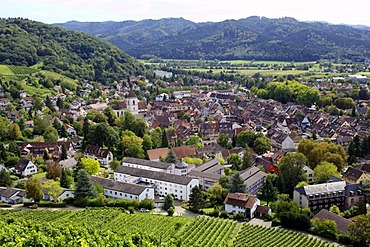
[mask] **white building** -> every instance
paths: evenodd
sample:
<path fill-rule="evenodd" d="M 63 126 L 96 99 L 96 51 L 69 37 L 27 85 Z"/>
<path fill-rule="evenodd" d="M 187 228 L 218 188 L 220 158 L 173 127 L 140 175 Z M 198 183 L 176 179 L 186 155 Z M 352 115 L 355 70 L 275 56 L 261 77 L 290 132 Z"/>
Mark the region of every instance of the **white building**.
<path fill-rule="evenodd" d="M 200 186 L 204 189 L 208 189 L 215 183 L 223 176 L 224 176 L 224 166 L 222 166 L 220 161 L 218 159 L 214 159 L 212 160 L 207 162 L 191 170 L 189 174 L 190 177 L 194 177 L 199 179 Z"/>
<path fill-rule="evenodd" d="M 138 114 L 139 110 L 139 101 L 135 94 L 131 91 L 130 90 L 128 97 L 123 101 L 119 101 L 113 106 L 113 110 L 116 114 L 117 117 L 119 117 L 123 116 L 125 111 L 128 111 L 134 114 Z"/>
<path fill-rule="evenodd" d="M 0 187 L 0 201 L 7 203 L 12 204 L 22 203 L 27 200 L 26 197 L 26 192 L 25 190 L 12 188 Z"/>
<path fill-rule="evenodd" d="M 256 194 L 263 185 L 267 176 L 267 174 L 256 167 L 251 167 L 239 173 L 241 177 L 244 181 L 244 183 L 246 186 L 247 193 L 252 194 Z"/>
<path fill-rule="evenodd" d="M 135 184 L 122 182 L 95 176 L 91 177 L 92 182 L 100 184 L 103 188 L 104 195 L 109 198 L 116 199 L 126 199 L 130 200 L 135 199 L 141 201 L 147 198 L 154 200 L 154 188 Z"/>
<path fill-rule="evenodd" d="M 124 166 L 119 166 L 114 172 L 114 181 L 122 181 L 126 183 L 137 184 L 143 184 L 153 186 L 156 194 L 163 196 L 170 194 L 172 194 L 176 200 L 188 200 L 191 193 L 192 188 L 199 185 L 199 181 L 198 179 L 161 172 L 153 171 Z"/>
<path fill-rule="evenodd" d="M 170 98 L 168 94 L 164 93 L 157 95 L 155 100 L 158 101 L 164 101 L 169 99 Z"/>
<path fill-rule="evenodd" d="M 37 173 L 38 170 L 36 165 L 31 161 L 26 159 L 20 159 L 15 167 L 15 169 L 16 173 L 25 177 L 28 176 L 32 175 Z"/>
<path fill-rule="evenodd" d="M 314 182 L 314 170 L 313 170 L 309 167 L 305 165 L 302 169 L 303 169 L 303 170 L 307 176 L 307 181 L 309 184 L 313 184 Z"/>
<path fill-rule="evenodd" d="M 239 214 L 237 213 L 243 214 L 246 218 L 251 219 L 254 217 L 256 209 L 257 209 L 258 205 L 260 205 L 260 200 L 254 195 L 250 195 L 242 193 L 228 193 L 228 194 L 224 202 L 225 206 L 225 211 L 230 214 Z"/>

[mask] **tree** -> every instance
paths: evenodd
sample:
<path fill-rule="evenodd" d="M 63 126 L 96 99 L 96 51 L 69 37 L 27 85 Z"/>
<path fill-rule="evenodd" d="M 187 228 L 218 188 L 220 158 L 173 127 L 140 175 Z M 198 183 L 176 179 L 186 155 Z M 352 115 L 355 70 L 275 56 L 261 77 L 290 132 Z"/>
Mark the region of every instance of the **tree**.
<path fill-rule="evenodd" d="M 256 152 L 256 153 L 261 155 L 262 154 L 267 153 L 265 152 L 270 151 L 270 139 L 263 135 L 262 135 L 258 137 L 257 137 L 254 142 L 253 144 L 253 148 Z"/>
<path fill-rule="evenodd" d="M 208 190 L 209 195 L 209 199 L 213 206 L 214 205 L 223 205 L 223 202 L 227 195 L 228 191 L 228 189 L 222 187 L 219 182 L 215 182 Z"/>
<path fill-rule="evenodd" d="M 50 126 L 50 122 L 48 118 L 46 117 L 42 117 L 38 115 L 36 115 L 34 119 L 34 124 L 33 133 L 37 135 L 41 135 L 45 132 L 47 127 Z"/>
<path fill-rule="evenodd" d="M 31 198 L 36 202 L 38 202 L 43 198 L 42 185 L 39 179 L 31 177 L 31 178 L 28 179 L 26 185 L 26 192 L 27 198 L 31 199 Z"/>
<path fill-rule="evenodd" d="M 67 150 L 65 144 L 64 143 L 62 144 L 61 155 L 60 160 L 64 160 L 68 158 L 67 154 Z"/>
<path fill-rule="evenodd" d="M 238 172 L 234 174 L 231 180 L 231 185 L 230 192 L 235 193 L 245 193 L 246 191 L 246 185 L 244 184 L 244 180 L 243 180 Z"/>
<path fill-rule="evenodd" d="M 67 129 L 65 125 L 63 124 L 60 130 L 60 135 L 61 137 L 66 138 L 68 135 Z"/>
<path fill-rule="evenodd" d="M 253 131 L 242 131 L 237 135 L 237 139 L 236 144 L 241 147 L 243 147 L 243 148 L 248 146 L 251 147 L 253 146 L 253 143 L 256 137 Z"/>
<path fill-rule="evenodd" d="M 166 159 L 165 157 L 165 162 L 168 163 L 177 163 L 178 161 L 178 159 L 176 155 L 173 150 L 170 150 L 167 154 Z"/>
<path fill-rule="evenodd" d="M 96 198 L 98 194 L 98 193 L 95 187 L 92 182 L 91 182 L 89 173 L 83 169 L 80 169 L 77 174 L 76 178 L 75 191 L 75 197 L 85 198 L 89 197 L 90 198 Z"/>
<path fill-rule="evenodd" d="M 237 170 L 241 170 L 242 166 L 241 166 L 242 164 L 242 160 L 238 154 L 234 153 L 230 155 L 227 159 L 228 164 L 231 164 L 233 169 Z"/>
<path fill-rule="evenodd" d="M 70 189 L 72 185 L 73 181 L 73 179 L 72 175 L 69 175 L 66 169 L 63 169 L 62 172 L 60 182 L 60 186 L 64 188 Z"/>
<path fill-rule="evenodd" d="M 0 161 L 4 162 L 5 161 L 8 159 L 8 153 L 6 151 L 5 145 L 2 143 L 0 143 Z"/>
<path fill-rule="evenodd" d="M 152 140 L 153 146 L 153 148 L 158 148 L 162 147 L 162 138 L 161 140 L 163 133 L 161 128 L 158 127 L 156 128 L 152 130 L 151 129 L 150 135 Z"/>
<path fill-rule="evenodd" d="M 226 176 L 222 176 L 221 178 L 220 176 L 219 183 L 222 187 L 223 188 L 229 190 L 231 187 L 231 183 L 230 178 Z"/>
<path fill-rule="evenodd" d="M 133 132 L 129 130 L 126 130 L 122 132 L 121 145 L 122 151 L 123 149 L 123 154 L 126 156 L 138 158 L 144 158 L 145 156 L 144 151 L 142 146 L 143 140 L 142 138 L 136 136 Z"/>
<path fill-rule="evenodd" d="M 315 167 L 314 172 L 315 176 L 314 174 L 315 182 L 318 183 L 322 183 L 327 181 L 331 176 L 335 176 L 339 177 L 340 175 L 338 171 L 336 166 L 332 163 L 330 163 L 326 161 L 322 161 L 320 164 Z"/>
<path fill-rule="evenodd" d="M 170 208 L 174 208 L 174 199 L 172 195 L 170 194 L 169 194 L 165 197 L 164 206 L 163 204 L 163 209 L 167 211 Z"/>
<path fill-rule="evenodd" d="M 10 173 L 4 169 L 1 169 L 0 172 L 0 186 L 11 187 L 12 183 L 11 176 L 10 178 Z"/>
<path fill-rule="evenodd" d="M 365 196 L 366 203 L 370 203 L 370 179 L 366 179 L 361 182 L 361 186 L 360 186 L 362 191 Z"/>
<path fill-rule="evenodd" d="M 60 185 L 59 181 L 50 180 L 46 182 L 45 183 L 43 187 L 48 190 L 48 195 L 52 197 L 54 202 L 57 202 L 59 199 L 60 194 L 64 191 Z"/>
<path fill-rule="evenodd" d="M 146 133 L 145 135 L 144 133 L 143 140 L 143 144 L 142 142 L 143 149 L 146 153 L 147 150 L 151 150 L 153 146 L 153 144 L 152 139 L 150 135 Z"/>
<path fill-rule="evenodd" d="M 220 134 L 217 140 L 217 144 L 218 144 L 224 148 L 229 149 L 233 148 L 232 147 L 232 146 L 229 140 L 229 135 L 227 134 Z"/>
<path fill-rule="evenodd" d="M 9 119 L 6 117 L 4 117 L 0 116 L 0 141 L 4 141 L 8 136 L 10 123 Z"/>
<path fill-rule="evenodd" d="M 290 152 L 281 159 L 278 165 L 279 172 L 278 175 L 284 183 L 286 190 L 287 191 L 279 191 L 282 192 L 286 192 L 290 194 L 292 196 L 294 190 L 296 185 L 301 181 L 307 181 L 307 178 L 303 170 L 303 165 L 304 167 L 307 163 L 307 158 L 301 153 L 294 153 Z"/>
<path fill-rule="evenodd" d="M 370 242 L 370 216 L 368 215 L 366 216 L 361 216 L 357 218 L 355 222 L 349 225 L 349 231 L 348 236 L 349 234 L 353 246 L 367 246 Z"/>
<path fill-rule="evenodd" d="M 296 189 L 297 188 L 304 186 L 308 186 L 309 185 L 306 181 L 302 181 L 300 182 L 296 185 Z"/>
<path fill-rule="evenodd" d="M 8 146 L 8 151 L 15 156 L 20 157 L 20 150 L 16 142 L 15 141 L 11 141 Z"/>
<path fill-rule="evenodd" d="M 252 167 L 253 163 L 253 158 L 250 148 L 247 146 L 244 151 L 242 162 L 242 169 L 241 167 L 242 171 L 244 169 L 248 169 L 246 168 Z"/>
<path fill-rule="evenodd" d="M 340 210 L 338 206 L 334 205 L 330 207 L 329 210 L 329 211 L 338 215 L 340 215 Z"/>
<path fill-rule="evenodd" d="M 273 202 L 277 200 L 278 190 L 277 188 L 273 186 L 271 179 L 269 176 L 268 176 L 265 181 L 261 190 L 261 194 L 260 198 L 265 201 L 266 201 L 268 207 L 269 202 Z"/>
<path fill-rule="evenodd" d="M 47 166 L 47 169 L 46 178 L 55 180 L 59 180 L 61 178 L 62 174 L 62 170 L 61 166 L 57 163 L 55 162 Z"/>
<path fill-rule="evenodd" d="M 109 166 L 113 171 L 120 166 L 120 162 L 116 159 L 114 159 L 110 164 L 109 162 Z"/>
<path fill-rule="evenodd" d="M 188 200 L 189 208 L 195 212 L 200 212 L 198 211 L 202 208 L 204 208 L 206 202 L 204 192 L 197 186 L 196 186 L 192 188 L 191 193 L 189 196 L 189 202 Z"/>
<path fill-rule="evenodd" d="M 115 123 L 117 117 L 113 109 L 111 108 L 113 107 L 108 107 L 103 110 L 103 114 L 107 117 L 108 124 L 111 126 L 113 126 Z"/>
<path fill-rule="evenodd" d="M 57 141 L 58 139 L 58 132 L 54 127 L 50 126 L 48 126 L 48 128 L 47 126 L 43 135 L 44 139 L 46 142 Z"/>
<path fill-rule="evenodd" d="M 188 140 L 186 141 L 186 145 L 194 145 L 198 148 L 202 148 L 204 146 L 202 142 L 202 140 L 199 136 L 195 135 L 191 135 L 193 136 L 190 136 Z"/>
<path fill-rule="evenodd" d="M 20 138 L 22 136 L 20 128 L 18 124 L 16 123 L 12 123 L 11 125 L 10 123 L 9 130 L 9 136 L 12 140 L 16 140 Z"/>
<path fill-rule="evenodd" d="M 88 174 L 92 175 L 97 173 L 99 171 L 100 165 L 99 161 L 96 160 L 92 158 L 81 158 L 79 162 L 79 167 L 80 167 L 85 170 Z"/>
<path fill-rule="evenodd" d="M 168 136 L 166 130 L 163 130 L 162 139 L 161 147 L 162 145 L 163 149 L 165 147 L 169 147 L 169 141 Z"/>
<path fill-rule="evenodd" d="M 139 207 L 142 208 L 144 208 L 150 210 L 154 209 L 154 201 L 152 199 L 146 198 L 144 199 L 139 203 Z"/>

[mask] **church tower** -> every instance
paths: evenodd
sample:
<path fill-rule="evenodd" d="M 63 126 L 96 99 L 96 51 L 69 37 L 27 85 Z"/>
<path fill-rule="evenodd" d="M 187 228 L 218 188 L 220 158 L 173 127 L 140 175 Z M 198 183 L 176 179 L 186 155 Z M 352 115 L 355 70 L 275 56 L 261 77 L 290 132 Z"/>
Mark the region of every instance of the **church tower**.
<path fill-rule="evenodd" d="M 139 107 L 138 106 L 139 101 L 137 97 L 136 96 L 133 91 L 130 91 L 128 97 L 126 99 L 126 106 L 128 111 L 134 114 L 138 114 Z"/>

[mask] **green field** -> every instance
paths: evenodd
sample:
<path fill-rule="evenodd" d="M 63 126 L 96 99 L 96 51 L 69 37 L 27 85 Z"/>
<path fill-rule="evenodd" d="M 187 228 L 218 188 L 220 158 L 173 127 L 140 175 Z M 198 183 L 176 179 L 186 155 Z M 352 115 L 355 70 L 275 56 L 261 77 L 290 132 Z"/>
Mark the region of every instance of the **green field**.
<path fill-rule="evenodd" d="M 317 246 L 335 246 L 320 240 L 303 234 L 277 228 L 268 228 L 239 223 L 235 221 L 219 219 L 203 216 L 195 217 L 170 217 L 161 215 L 145 214 L 127 214 L 119 209 L 107 208 L 105 209 L 65 210 L 52 211 L 46 210 L 20 210 L 16 211 L 8 210 L 0 210 L 0 246 L 132 246 L 175 246 L 175 245 L 160 245 L 167 242 L 176 243 L 177 246 L 200 246 L 204 247 L 231 246 L 304 246 L 310 247 Z M 134 245 L 125 245 L 126 241 L 132 241 Z M 145 245 L 143 241 L 149 241 L 153 245 Z M 144 236 L 139 239 L 137 235 Z"/>

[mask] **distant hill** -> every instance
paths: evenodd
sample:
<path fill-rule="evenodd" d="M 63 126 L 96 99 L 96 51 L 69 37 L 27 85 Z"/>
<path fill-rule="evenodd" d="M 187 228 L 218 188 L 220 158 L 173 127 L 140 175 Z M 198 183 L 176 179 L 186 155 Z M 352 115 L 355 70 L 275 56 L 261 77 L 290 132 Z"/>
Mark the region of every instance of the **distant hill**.
<path fill-rule="evenodd" d="M 360 61 L 370 58 L 370 30 L 356 28 L 345 25 L 335 25 L 319 22 L 300 22 L 292 18 L 273 19 L 256 17 L 250 17 L 245 19 L 216 22 L 195 23 L 181 18 L 171 18 L 156 20 L 113 22 L 78 22 L 74 21 L 55 25 L 88 33 L 109 41 L 131 55 L 138 58 L 148 58 L 153 57 L 187 59 L 246 59 L 296 61 L 310 61 L 320 59 L 347 59 L 355 61 Z"/>
<path fill-rule="evenodd" d="M 81 32 L 69 31 L 63 28 L 24 19 L 0 19 L 0 63 L 3 64 L 25 66 L 31 66 L 37 64 L 41 64 L 41 69 L 54 71 L 74 79 L 84 79 L 96 81 L 104 83 L 111 82 L 136 74 L 141 74 L 144 68 L 140 63 L 116 47 L 102 40 L 90 35 Z"/>

